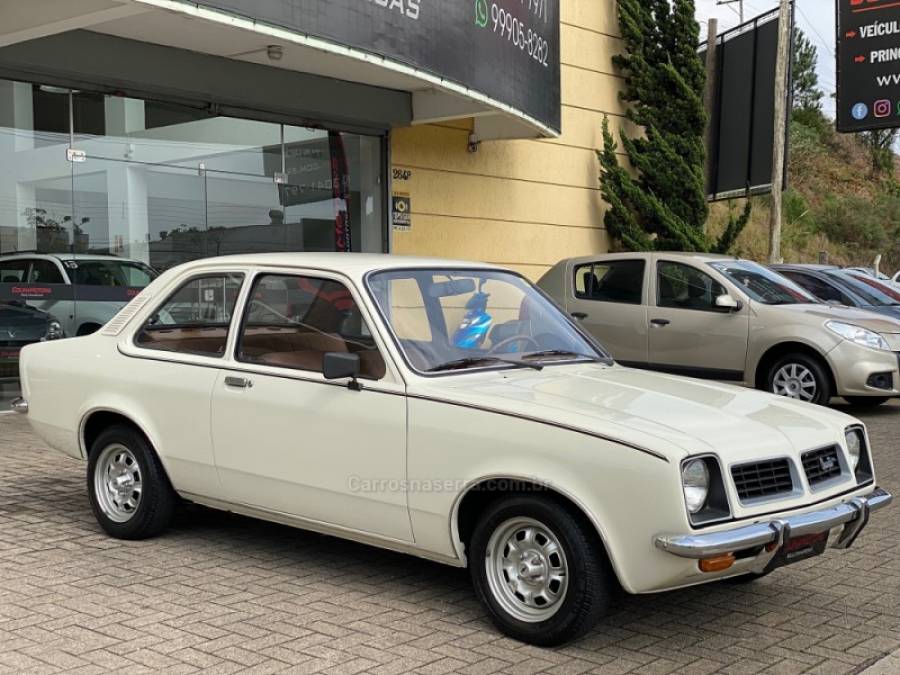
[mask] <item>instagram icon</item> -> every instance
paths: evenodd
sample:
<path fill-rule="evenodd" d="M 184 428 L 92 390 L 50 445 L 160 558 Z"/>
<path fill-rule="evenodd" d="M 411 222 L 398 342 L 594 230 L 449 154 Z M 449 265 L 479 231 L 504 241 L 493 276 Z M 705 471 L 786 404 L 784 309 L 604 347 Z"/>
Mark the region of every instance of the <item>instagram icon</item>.
<path fill-rule="evenodd" d="M 892 111 L 892 106 L 891 101 L 883 99 L 875 102 L 873 108 L 874 115 L 878 118 L 884 118 L 890 116 Z"/>

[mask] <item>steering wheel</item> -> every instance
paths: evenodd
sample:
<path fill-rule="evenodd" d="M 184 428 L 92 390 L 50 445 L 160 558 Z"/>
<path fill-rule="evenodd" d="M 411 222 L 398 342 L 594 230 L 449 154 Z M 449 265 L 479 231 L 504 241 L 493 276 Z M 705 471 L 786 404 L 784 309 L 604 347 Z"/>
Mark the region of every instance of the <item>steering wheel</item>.
<path fill-rule="evenodd" d="M 534 346 L 536 350 L 540 350 L 541 346 L 532 336 L 521 334 L 504 339 L 492 346 L 487 355 L 492 355 L 498 353 L 502 347 L 506 346 L 509 344 L 517 342 L 525 342 Z"/>

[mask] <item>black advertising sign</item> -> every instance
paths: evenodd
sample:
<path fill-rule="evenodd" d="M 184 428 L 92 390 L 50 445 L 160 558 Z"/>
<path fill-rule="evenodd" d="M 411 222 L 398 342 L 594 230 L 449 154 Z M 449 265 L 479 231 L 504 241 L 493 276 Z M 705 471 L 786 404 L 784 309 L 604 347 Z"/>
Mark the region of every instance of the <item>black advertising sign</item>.
<path fill-rule="evenodd" d="M 895 0 L 838 0 L 837 59 L 837 122 L 838 130 L 844 132 L 856 132 L 875 129 L 900 127 L 900 3 Z"/>
<path fill-rule="evenodd" d="M 771 193 L 773 173 L 775 82 L 779 27 L 778 14 L 776 9 L 718 36 L 716 55 L 716 89 L 710 114 L 711 140 L 709 151 L 710 168 L 707 192 L 709 200 L 722 200 L 752 194 Z M 706 47 L 701 49 L 701 58 L 706 59 Z"/>
<path fill-rule="evenodd" d="M 459 85 L 523 112 L 556 132 L 561 128 L 559 44 L 559 0 L 191 0 L 197 4 L 372 53 Z"/>

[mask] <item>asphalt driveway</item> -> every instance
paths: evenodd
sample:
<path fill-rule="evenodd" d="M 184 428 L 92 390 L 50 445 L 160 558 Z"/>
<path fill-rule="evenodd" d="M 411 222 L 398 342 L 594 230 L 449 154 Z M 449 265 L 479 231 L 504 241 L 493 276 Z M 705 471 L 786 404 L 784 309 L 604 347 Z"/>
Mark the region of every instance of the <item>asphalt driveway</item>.
<path fill-rule="evenodd" d="M 89 511 L 82 465 L 47 450 L 19 416 L 0 415 L 0 673 L 195 673 L 450 673 L 527 675 L 533 673 L 803 673 L 900 673 L 900 504 L 878 514 L 854 548 L 795 565 L 754 584 L 710 586 L 650 597 L 621 598 L 611 615 L 584 640 L 559 650 L 541 650 L 502 637 L 487 623 L 470 589 L 466 572 L 317 535 L 194 507 L 186 509 L 168 535 L 146 542 L 122 543 L 103 536 Z M 900 493 L 900 403 L 861 415 L 869 425 L 881 485 Z"/>

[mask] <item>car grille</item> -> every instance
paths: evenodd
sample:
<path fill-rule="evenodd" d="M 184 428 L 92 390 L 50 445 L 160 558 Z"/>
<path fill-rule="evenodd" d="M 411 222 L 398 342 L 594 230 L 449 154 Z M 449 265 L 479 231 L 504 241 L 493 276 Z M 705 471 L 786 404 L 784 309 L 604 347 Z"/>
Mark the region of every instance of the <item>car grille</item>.
<path fill-rule="evenodd" d="M 790 492 L 794 489 L 789 462 L 786 458 L 762 462 L 745 464 L 732 467 L 731 472 L 738 495 L 742 501 L 768 497 Z"/>
<path fill-rule="evenodd" d="M 802 455 L 802 461 L 805 473 L 811 487 L 841 475 L 842 470 L 840 464 L 837 445 L 807 452 Z"/>

